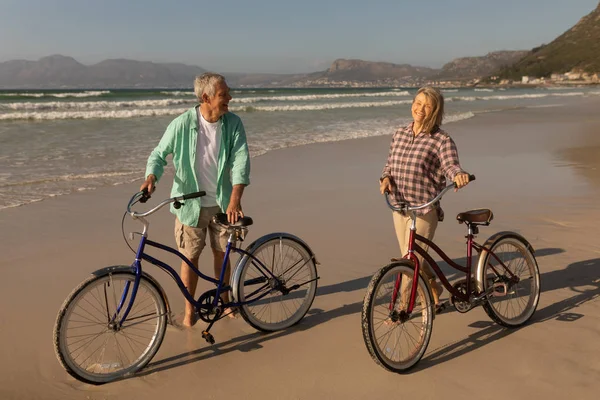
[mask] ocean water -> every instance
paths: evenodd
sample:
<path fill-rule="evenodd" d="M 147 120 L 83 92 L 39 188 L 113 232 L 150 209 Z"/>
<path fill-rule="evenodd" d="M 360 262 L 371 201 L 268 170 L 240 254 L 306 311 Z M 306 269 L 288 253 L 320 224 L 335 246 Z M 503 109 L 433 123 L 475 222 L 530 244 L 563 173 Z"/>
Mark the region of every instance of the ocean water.
<path fill-rule="evenodd" d="M 44 200 L 51 197 L 142 180 L 148 155 L 158 142 L 169 122 L 176 116 L 197 103 L 192 91 L 154 89 L 150 90 L 0 90 L 0 210 Z M 344 140 L 392 134 L 396 128 L 410 121 L 410 104 L 416 89 L 233 89 L 230 110 L 241 116 L 246 129 L 251 155 L 256 157 L 273 150 L 312 143 Z M 474 117 L 478 114 L 520 107 L 543 107 L 566 103 L 572 99 L 600 95 L 599 88 L 548 89 L 544 88 L 482 89 L 444 89 L 446 101 L 445 124 Z"/>

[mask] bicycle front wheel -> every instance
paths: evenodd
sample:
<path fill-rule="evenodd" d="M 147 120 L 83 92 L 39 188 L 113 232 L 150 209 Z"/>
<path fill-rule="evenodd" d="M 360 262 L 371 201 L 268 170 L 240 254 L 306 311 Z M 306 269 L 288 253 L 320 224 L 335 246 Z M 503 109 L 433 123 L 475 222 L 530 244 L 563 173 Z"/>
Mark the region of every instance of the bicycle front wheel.
<path fill-rule="evenodd" d="M 407 311 L 414 274 L 414 266 L 407 261 L 400 261 L 388 265 L 379 270 L 373 277 L 370 282 L 365 295 L 361 317 L 363 337 L 368 351 L 375 362 L 390 371 L 400 373 L 409 370 L 421 359 L 425 352 L 431 336 L 433 319 L 433 305 L 427 284 L 420 275 L 418 279 L 413 311 L 408 315 Z"/>
<path fill-rule="evenodd" d="M 121 326 L 118 324 L 131 298 L 135 277 L 134 273 L 120 271 L 100 276 L 92 276 L 83 282 L 68 296 L 60 310 L 54 328 L 54 347 L 57 358 L 66 371 L 78 380 L 94 384 L 106 383 L 135 372 L 144 367 L 158 351 L 165 334 L 167 322 L 166 306 L 158 288 L 148 279 L 141 277 L 134 303 L 128 316 Z M 117 308 L 122 305 L 117 314 Z"/>
<path fill-rule="evenodd" d="M 483 306 L 488 316 L 498 324 L 509 327 L 517 327 L 522 325 L 530 319 L 537 307 L 540 294 L 540 277 L 537 262 L 529 244 L 518 235 L 509 233 L 501 236 L 485 246 L 490 249 L 485 256 L 482 282 L 484 291 L 491 290 L 491 286 L 500 284 L 507 288 L 502 296 L 491 295 Z"/>
<path fill-rule="evenodd" d="M 302 244 L 292 238 L 284 237 L 275 237 L 265 242 L 252 251 L 252 257 L 248 256 L 244 257 L 238 267 L 237 301 L 244 304 L 240 306 L 240 313 L 245 320 L 256 329 L 267 332 L 275 331 L 287 328 L 296 324 L 302 319 L 311 306 L 315 296 L 317 287 L 317 272 L 313 257 Z"/>

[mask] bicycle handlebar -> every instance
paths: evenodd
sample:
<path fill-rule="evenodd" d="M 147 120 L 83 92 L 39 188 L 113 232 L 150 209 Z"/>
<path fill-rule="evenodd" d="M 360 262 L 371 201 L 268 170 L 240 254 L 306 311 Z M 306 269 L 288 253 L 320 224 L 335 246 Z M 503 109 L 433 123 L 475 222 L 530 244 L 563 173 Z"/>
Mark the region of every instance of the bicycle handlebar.
<path fill-rule="evenodd" d="M 390 192 L 388 191 L 385 192 L 385 199 L 387 204 L 389 208 L 395 211 L 399 211 L 403 212 L 410 211 L 414 211 L 428 207 L 440 200 L 447 191 L 453 188 L 456 188 L 456 184 L 453 182 L 446 186 L 435 198 L 428 202 L 424 204 L 417 206 L 411 206 L 406 203 L 400 203 L 400 206 L 395 206 L 391 204 L 389 198 Z M 473 181 L 477 178 L 473 175 L 469 174 L 469 182 Z"/>
<path fill-rule="evenodd" d="M 151 197 L 146 189 L 145 190 L 135 193 L 130 200 L 127 206 L 127 212 L 131 217 L 136 218 L 141 217 L 145 217 L 152 214 L 157 211 L 164 206 L 171 203 L 175 203 L 175 207 L 178 208 L 182 205 L 181 201 L 200 197 L 205 196 L 207 192 L 201 191 L 197 192 L 175 197 L 170 198 L 163 201 L 156 206 L 150 210 L 143 213 L 132 211 L 131 208 L 135 203 L 139 202 L 144 203 Z"/>

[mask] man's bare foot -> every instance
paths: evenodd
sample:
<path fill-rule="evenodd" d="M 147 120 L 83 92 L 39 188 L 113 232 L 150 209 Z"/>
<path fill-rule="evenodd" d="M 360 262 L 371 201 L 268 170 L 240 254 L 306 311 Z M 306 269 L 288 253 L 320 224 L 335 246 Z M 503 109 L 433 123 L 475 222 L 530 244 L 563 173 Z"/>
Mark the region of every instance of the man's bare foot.
<path fill-rule="evenodd" d="M 187 328 L 194 326 L 197 321 L 195 314 L 191 314 L 189 315 L 185 315 L 183 319 L 182 324 L 185 327 L 189 327 Z"/>
<path fill-rule="evenodd" d="M 233 319 L 237 318 L 238 310 L 235 308 L 228 308 L 230 307 L 223 309 L 223 315 Z"/>

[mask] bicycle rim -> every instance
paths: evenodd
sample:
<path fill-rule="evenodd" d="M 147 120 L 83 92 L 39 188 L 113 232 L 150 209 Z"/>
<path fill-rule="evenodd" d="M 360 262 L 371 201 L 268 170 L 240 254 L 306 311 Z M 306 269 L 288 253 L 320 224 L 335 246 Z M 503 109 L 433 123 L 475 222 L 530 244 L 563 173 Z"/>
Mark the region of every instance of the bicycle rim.
<path fill-rule="evenodd" d="M 487 289 L 495 283 L 507 282 L 513 273 L 520 281 L 515 284 L 508 284 L 508 289 L 505 296 L 490 296 L 484 307 L 487 313 L 497 322 L 505 326 L 515 327 L 524 324 L 534 313 L 539 300 L 540 288 L 540 281 L 538 267 L 534 256 L 526 244 L 514 237 L 505 237 L 496 241 L 487 257 L 484 272 L 484 288 Z M 491 254 L 495 254 L 502 264 Z M 511 272 L 507 273 L 506 268 Z"/>
<path fill-rule="evenodd" d="M 167 320 L 165 303 L 156 287 L 145 278 L 141 278 L 134 304 L 127 318 L 119 329 L 113 328 L 109 322 L 114 316 L 127 284 L 129 288 L 117 320 L 121 317 L 131 297 L 135 275 L 128 273 L 114 273 L 98 277 L 91 277 L 72 292 L 59 313 L 55 328 L 55 351 L 60 362 L 71 375 L 80 380 L 93 384 L 105 383 L 135 372 L 147 364 L 159 348 L 165 333 Z"/>
<path fill-rule="evenodd" d="M 394 372 L 403 372 L 409 370 L 421 359 L 425 352 L 429 342 L 432 330 L 433 314 L 433 306 L 427 285 L 423 279 L 419 277 L 413 311 L 408 319 L 403 321 L 398 319 L 398 314 L 407 309 L 414 272 L 413 266 L 400 263 L 395 263 L 384 267 L 375 274 L 370 283 L 366 293 L 361 317 L 363 336 L 365 343 L 370 354 L 377 363 L 385 368 Z M 397 281 L 400 275 L 400 291 L 394 295 Z"/>
<path fill-rule="evenodd" d="M 248 323 L 257 329 L 264 331 L 274 331 L 290 327 L 302 319 L 312 304 L 316 293 L 317 283 L 317 274 L 315 265 L 311 256 L 302 245 L 291 239 L 285 238 L 274 238 L 257 247 L 252 253 L 273 275 L 289 289 L 299 285 L 287 294 L 282 292 L 277 286 L 277 281 L 258 263 L 248 256 L 240 266 L 240 277 L 238 283 L 238 302 L 250 302 L 240 307 L 241 314 Z"/>

